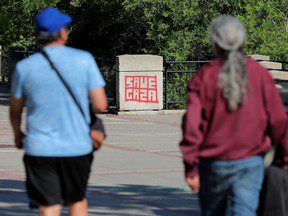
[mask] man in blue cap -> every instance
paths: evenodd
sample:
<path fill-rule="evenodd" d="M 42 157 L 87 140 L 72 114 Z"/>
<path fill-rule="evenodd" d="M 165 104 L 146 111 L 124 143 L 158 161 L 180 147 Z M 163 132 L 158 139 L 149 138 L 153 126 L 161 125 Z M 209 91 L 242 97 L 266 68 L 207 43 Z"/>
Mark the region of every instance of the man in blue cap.
<path fill-rule="evenodd" d="M 89 125 L 90 120 L 88 104 L 90 100 L 95 111 L 105 111 L 108 106 L 104 89 L 105 83 L 91 53 L 65 46 L 68 37 L 67 26 L 72 20 L 70 16 L 62 13 L 57 8 L 45 8 L 36 17 L 35 22 L 38 41 L 44 46 L 44 53 L 37 53 L 17 63 L 12 82 L 12 95 L 10 111 L 10 116 L 15 136 L 15 144 L 17 148 L 25 150 L 24 162 L 27 176 L 26 185 L 31 205 L 39 207 L 39 215 L 52 216 L 60 215 L 62 203 L 68 205 L 70 209 L 70 215 L 82 216 L 87 215 L 87 202 L 85 195 L 91 164 L 93 159 L 92 150 L 92 142 L 89 134 L 90 130 Z M 27 107 L 27 132 L 26 136 L 21 130 L 21 116 L 24 103 Z M 67 82 L 79 104 L 81 108 L 77 107 L 75 102 L 57 74 L 55 68 L 60 72 L 63 79 Z M 45 56 L 45 52 L 55 67 L 54 69 Z"/>

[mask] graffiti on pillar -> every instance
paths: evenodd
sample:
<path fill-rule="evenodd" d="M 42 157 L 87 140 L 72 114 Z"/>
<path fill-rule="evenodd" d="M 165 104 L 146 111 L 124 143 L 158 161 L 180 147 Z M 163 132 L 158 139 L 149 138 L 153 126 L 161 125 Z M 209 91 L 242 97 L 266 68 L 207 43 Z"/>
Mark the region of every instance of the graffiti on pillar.
<path fill-rule="evenodd" d="M 158 97 L 157 80 L 157 76 L 125 76 L 125 100 L 126 102 L 131 101 L 138 102 L 155 103 L 159 103 Z"/>

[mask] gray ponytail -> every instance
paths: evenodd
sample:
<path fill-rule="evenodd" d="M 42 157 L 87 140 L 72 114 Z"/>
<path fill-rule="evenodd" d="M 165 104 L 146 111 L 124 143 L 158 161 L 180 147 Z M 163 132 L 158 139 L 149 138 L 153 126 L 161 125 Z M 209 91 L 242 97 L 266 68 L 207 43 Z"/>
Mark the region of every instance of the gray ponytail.
<path fill-rule="evenodd" d="M 245 30 L 243 24 L 239 20 L 234 17 L 230 16 L 221 16 L 212 21 L 209 29 L 213 45 L 221 49 L 222 56 L 224 57 L 224 61 L 221 72 L 219 76 L 219 80 L 218 84 L 222 91 L 223 97 L 226 99 L 229 110 L 235 110 L 245 102 L 247 91 L 248 93 L 248 82 L 246 64 L 246 60 L 245 56 L 240 49 L 244 46 L 245 38 Z"/>

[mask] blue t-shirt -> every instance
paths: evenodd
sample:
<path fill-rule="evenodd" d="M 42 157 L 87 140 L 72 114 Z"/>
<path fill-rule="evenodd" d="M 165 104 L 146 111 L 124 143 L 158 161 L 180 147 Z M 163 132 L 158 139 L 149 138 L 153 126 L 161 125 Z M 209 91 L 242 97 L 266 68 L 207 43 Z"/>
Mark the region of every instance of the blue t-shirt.
<path fill-rule="evenodd" d="M 86 116 L 85 120 L 69 94 L 57 75 L 51 68 L 47 60 L 39 53 L 37 53 L 17 63 L 12 82 L 12 96 L 17 99 L 23 98 L 27 107 L 27 135 L 24 141 L 24 147 L 26 154 L 34 156 L 50 156 L 54 157 L 79 156 L 87 154 L 92 151 L 92 141 L 89 134 L 89 125 L 90 120 L 89 111 L 89 91 L 95 89 L 105 86 L 105 82 L 93 57 L 90 53 L 64 46 L 47 46 L 45 50 L 56 67 L 69 85 L 82 107 Z"/>

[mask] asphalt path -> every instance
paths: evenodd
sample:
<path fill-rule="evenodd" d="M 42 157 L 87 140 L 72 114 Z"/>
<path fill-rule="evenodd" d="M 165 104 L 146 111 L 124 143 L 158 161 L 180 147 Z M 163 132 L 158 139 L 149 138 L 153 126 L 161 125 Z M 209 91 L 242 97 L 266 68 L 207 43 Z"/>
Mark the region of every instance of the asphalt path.
<path fill-rule="evenodd" d="M 105 144 L 101 150 L 95 154 L 87 195 L 89 202 L 89 215 L 136 215 L 162 215 L 164 216 L 199 215 L 198 201 L 197 195 L 192 193 L 185 183 L 183 176 L 183 168 L 180 154 L 178 144 L 181 138 L 181 131 L 180 127 L 181 115 L 130 116 L 102 115 L 107 130 L 108 136 Z M 37 211 L 33 211 L 28 208 L 28 201 L 25 188 L 25 177 L 23 164 L 22 162 L 23 152 L 13 148 L 13 142 L 12 131 L 8 119 L 8 96 L 2 92 L 0 96 L 0 197 L 0 216 L 11 215 L 17 216 L 32 215 L 37 215 Z M 63 215 L 68 215 L 67 208 L 63 208 Z M 25 113 L 23 119 L 23 125 L 25 125 Z"/>

